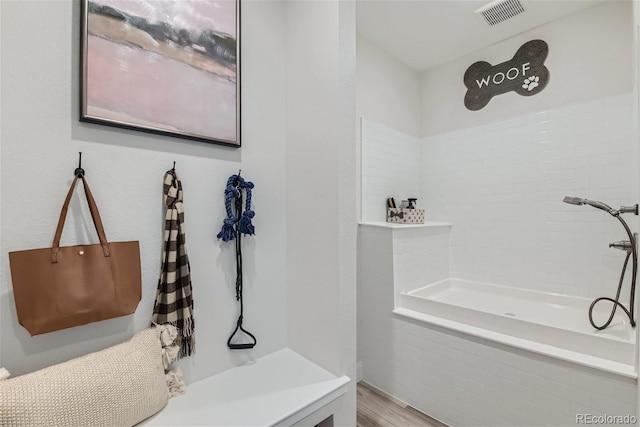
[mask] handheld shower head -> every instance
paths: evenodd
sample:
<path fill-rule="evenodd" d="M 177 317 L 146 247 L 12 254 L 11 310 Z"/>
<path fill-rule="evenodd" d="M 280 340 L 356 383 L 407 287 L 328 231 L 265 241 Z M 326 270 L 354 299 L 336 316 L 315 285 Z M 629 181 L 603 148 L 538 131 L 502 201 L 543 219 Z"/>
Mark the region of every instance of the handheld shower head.
<path fill-rule="evenodd" d="M 630 206 L 622 206 L 619 211 L 601 202 L 576 197 L 566 196 L 562 201 L 566 203 L 576 205 L 588 205 L 607 212 L 611 215 L 619 220 L 626 232 L 629 240 L 625 241 L 618 241 L 610 244 L 609 246 L 617 249 L 623 250 L 627 252 L 620 278 L 617 293 L 615 299 L 607 297 L 601 297 L 594 300 L 589 309 L 589 320 L 592 326 L 599 330 L 604 329 L 610 325 L 615 315 L 616 308 L 620 307 L 628 316 L 633 327 L 636 325 L 634 314 L 634 303 L 638 265 L 637 242 L 636 236 L 632 233 L 626 221 L 622 218 L 621 214 L 631 212 L 637 215 L 639 210 L 638 205 Z M 631 256 L 633 264 L 629 304 L 629 309 L 619 302 L 619 297 L 628 261 Z M 613 307 L 608 320 L 603 324 L 599 326 L 595 324 L 592 315 L 594 306 L 599 302 L 605 300 L 613 303 Z"/>
<path fill-rule="evenodd" d="M 595 208 L 606 211 L 613 216 L 618 216 L 620 212 L 617 210 L 612 208 L 604 203 L 597 201 L 590 200 L 577 197 L 566 196 L 562 201 L 569 204 L 578 205 L 589 205 Z"/>
<path fill-rule="evenodd" d="M 570 204 L 577 205 L 583 205 L 584 203 L 584 199 L 577 197 L 566 196 L 565 198 L 564 196 L 563 202 Z"/>

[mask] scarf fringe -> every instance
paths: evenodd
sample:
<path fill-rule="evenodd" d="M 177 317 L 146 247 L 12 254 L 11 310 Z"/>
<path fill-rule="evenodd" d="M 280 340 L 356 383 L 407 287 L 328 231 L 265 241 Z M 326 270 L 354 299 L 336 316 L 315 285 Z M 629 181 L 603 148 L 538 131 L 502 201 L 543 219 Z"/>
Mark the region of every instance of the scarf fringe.
<path fill-rule="evenodd" d="M 185 319 L 172 322 L 163 323 L 162 325 L 169 325 L 175 327 L 178 332 L 174 342 L 180 349 L 175 360 L 190 356 L 195 354 L 195 345 L 194 324 L 193 319 L 190 317 Z"/>
<path fill-rule="evenodd" d="M 193 335 L 187 337 L 181 338 L 180 347 L 180 351 L 178 357 L 179 358 L 191 356 L 193 354 L 195 354 L 195 340 Z"/>
<path fill-rule="evenodd" d="M 169 391 L 169 396 L 170 398 L 184 394 L 186 391 L 186 385 L 183 380 L 182 372 L 178 367 L 169 371 L 165 375 L 165 377 Z"/>
<path fill-rule="evenodd" d="M 170 365 L 179 358 L 180 349 L 179 342 L 181 338 L 179 334 L 176 326 L 168 323 L 158 324 L 152 322 L 152 326 L 158 330 L 158 335 L 162 348 L 162 360 L 165 373 L 165 379 L 170 398 L 186 393 L 186 385 L 182 377 L 182 372 L 179 367 L 170 368 Z"/>
<path fill-rule="evenodd" d="M 3 367 L 1 368 L 0 369 L 0 380 L 4 380 L 9 378 L 11 374 L 10 373 L 8 370 Z"/>

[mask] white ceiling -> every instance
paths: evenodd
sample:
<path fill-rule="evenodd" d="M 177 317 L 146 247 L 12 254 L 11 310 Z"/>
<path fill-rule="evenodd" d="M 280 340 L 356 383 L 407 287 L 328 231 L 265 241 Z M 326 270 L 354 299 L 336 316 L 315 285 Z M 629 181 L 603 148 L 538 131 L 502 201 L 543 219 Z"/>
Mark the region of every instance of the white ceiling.
<path fill-rule="evenodd" d="M 422 71 L 450 61 L 558 18 L 568 15 L 604 0 L 521 0 L 526 12 L 494 26 L 489 26 L 480 15 L 473 14 L 475 10 L 490 2 L 486 0 L 357 0 L 357 31 L 362 35 L 416 71 Z"/>

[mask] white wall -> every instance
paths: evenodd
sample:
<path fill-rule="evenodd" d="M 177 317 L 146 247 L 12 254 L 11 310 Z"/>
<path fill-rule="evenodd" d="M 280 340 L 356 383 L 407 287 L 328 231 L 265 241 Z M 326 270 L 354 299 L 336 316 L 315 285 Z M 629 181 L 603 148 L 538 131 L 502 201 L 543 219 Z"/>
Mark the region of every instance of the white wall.
<path fill-rule="evenodd" d="M 395 191 L 418 193 L 418 205 L 426 209 L 426 220 L 452 222 L 449 276 L 540 291 L 590 297 L 614 294 L 624 257 L 622 253 L 608 247 L 608 243 L 627 238 L 617 220 L 602 211 L 561 203 L 566 195 L 605 201 L 613 207 L 637 203 L 637 142 L 633 135 L 635 122 L 633 97 L 631 93 L 507 119 L 484 125 L 419 139 L 368 121 L 363 128 L 363 186 L 362 190 L 363 220 L 384 221 L 384 199 Z M 637 217 L 624 215 L 632 230 L 637 229 Z M 628 300 L 628 283 L 631 277 L 627 275 L 622 300 Z M 417 151 L 422 160 L 416 161 Z"/>
<path fill-rule="evenodd" d="M 454 130 L 471 127 L 524 114 L 580 103 L 628 92 L 632 89 L 633 69 L 633 41 L 631 1 L 608 1 L 539 27 L 423 73 L 422 80 L 422 136 L 429 136 Z M 476 61 L 486 61 L 494 65 L 509 60 L 521 45 L 532 39 L 542 39 L 549 44 L 549 54 L 545 63 L 550 73 L 550 79 L 546 88 L 535 96 L 523 97 L 513 92 L 494 97 L 487 106 L 478 111 L 467 110 L 463 103 L 466 88 L 462 81 L 466 69 Z"/>
<path fill-rule="evenodd" d="M 290 319 L 298 319 L 302 321 L 288 323 L 289 341 L 292 348 L 301 354 L 319 361 L 326 368 L 336 373 L 340 372 L 340 355 L 331 350 L 339 346 L 339 336 L 330 332 L 338 329 L 339 313 L 338 300 L 334 292 L 326 292 L 327 287 L 333 289 L 338 285 L 338 262 L 334 237 L 337 232 L 338 163 L 330 161 L 335 154 L 338 130 L 324 124 L 336 121 L 337 111 L 325 111 L 325 105 L 339 106 L 333 79 L 338 71 L 336 59 L 328 52 L 336 47 L 337 23 L 331 15 L 336 11 L 333 3 L 309 2 L 307 6 L 292 2 L 287 5 L 286 35 L 295 41 L 289 46 L 286 68 L 289 78 L 287 82 L 287 107 L 291 114 L 287 123 L 287 154 L 289 161 L 286 166 L 288 223 L 287 246 L 288 265 L 287 280 L 289 291 L 288 310 Z M 330 24 L 325 39 L 316 30 Z M 330 326 L 316 329 L 312 325 L 328 322 Z M 297 55 L 301 55 L 305 60 L 296 61 Z M 313 98 L 312 104 L 305 101 Z"/>
<path fill-rule="evenodd" d="M 162 177 L 174 160 L 185 189 L 187 244 L 191 262 L 196 322 L 196 355 L 180 362 L 188 381 L 197 380 L 287 346 L 335 373 L 355 377 L 356 176 L 355 171 L 355 5 L 350 2 L 298 2 L 242 1 L 242 148 L 237 149 L 146 134 L 78 122 L 78 66 L 79 2 L 1 2 L 2 31 L 1 170 L 2 195 L 0 256 L 0 362 L 16 375 L 118 343 L 148 325 L 156 292 L 162 237 Z M 50 246 L 61 204 L 77 164 L 77 151 L 82 151 L 84 164 L 110 240 L 140 239 L 143 274 L 143 298 L 135 315 L 32 337 L 16 322 L 7 251 Z M 233 245 L 215 240 L 225 215 L 223 193 L 227 177 L 239 170 L 256 184 L 254 197 L 256 236 L 244 239 L 245 327 L 256 335 L 259 344 L 253 351 L 229 352 L 225 341 L 235 325 L 238 307 L 234 297 L 235 270 Z M 78 199 L 73 204 L 62 244 L 68 245 L 92 233 L 81 218 L 84 209 Z M 355 425 L 355 388 L 337 402 L 336 425 Z"/>
<path fill-rule="evenodd" d="M 158 279 L 162 233 L 162 178 L 176 160 L 176 169 L 184 185 L 187 245 L 191 263 L 196 323 L 196 355 L 180 363 L 189 380 L 196 380 L 232 367 L 248 356 L 257 357 L 287 346 L 286 293 L 285 126 L 284 34 L 282 6 L 277 2 L 244 2 L 242 16 L 243 71 L 242 80 L 243 148 L 235 149 L 78 122 L 78 66 L 79 2 L 2 2 L 2 181 L 0 299 L 0 360 L 15 375 L 121 342 L 149 324 Z M 109 240 L 140 240 L 144 293 L 135 315 L 32 337 L 17 323 L 7 255 L 10 251 L 50 246 L 60 208 L 77 164 L 77 151 L 83 151 L 83 165 L 101 211 Z M 258 337 L 258 345 L 252 353 L 232 353 L 226 349 L 226 339 L 236 323 L 237 307 L 234 297 L 234 248 L 215 239 L 224 218 L 223 193 L 226 178 L 239 170 L 256 184 L 254 196 L 256 236 L 244 239 L 245 281 L 245 326 Z M 73 201 L 62 244 L 97 240 L 83 216 L 84 205 L 79 198 Z"/>
<path fill-rule="evenodd" d="M 539 28 L 424 74 L 422 116 L 423 154 L 422 185 L 428 220 L 453 221 L 451 244 L 452 275 L 474 275 L 474 279 L 555 292 L 585 295 L 614 293 L 623 253 L 607 249 L 608 242 L 625 238 L 618 221 L 595 209 L 562 204 L 563 195 L 600 198 L 614 205 L 638 202 L 637 169 L 638 160 L 637 117 L 631 60 L 633 56 L 629 3 L 605 2 L 599 6 Z M 364 380 L 450 425 L 575 425 L 577 413 L 635 415 L 638 395 L 636 381 L 544 357 L 394 316 L 394 267 L 388 230 L 361 226 L 358 241 L 358 356 L 364 366 Z M 482 59 L 496 64 L 510 58 L 503 57 L 534 37 L 549 41 L 550 53 L 547 63 L 552 77 L 548 87 L 538 95 L 527 99 L 511 93 L 494 98 L 481 112 L 467 112 L 462 103 L 465 89 L 461 78 L 469 64 Z M 580 62 L 595 74 L 572 74 Z M 594 46 L 601 57 L 587 51 Z M 637 221 L 627 215 L 636 230 Z"/>
<path fill-rule="evenodd" d="M 366 38 L 358 33 L 357 38 L 357 53 L 356 62 L 357 82 L 356 89 L 357 93 L 356 116 L 365 118 L 388 126 L 413 136 L 420 136 L 421 104 L 421 75 L 396 59 Z"/>
<path fill-rule="evenodd" d="M 420 180 L 421 172 L 421 140 L 417 138 L 375 122 L 363 118 L 361 124 L 361 179 L 362 185 L 361 196 L 362 212 L 361 217 L 363 222 L 386 221 L 386 202 L 388 197 L 394 197 L 397 205 L 400 206 L 401 201 L 410 198 L 421 198 L 421 184 Z M 421 206 L 422 200 L 418 200 L 418 206 Z"/>
<path fill-rule="evenodd" d="M 163 223 L 162 178 L 174 160 L 185 189 L 187 244 L 191 262 L 196 322 L 196 355 L 180 362 L 189 382 L 199 379 L 288 346 L 335 373 L 355 377 L 355 274 L 356 208 L 355 185 L 355 6 L 347 2 L 295 2 L 248 1 L 242 3 L 242 148 L 237 149 L 146 134 L 78 122 L 78 66 L 79 2 L 1 2 L 2 31 L 1 172 L 2 196 L 0 278 L 0 362 L 16 375 L 121 342 L 149 324 L 158 278 Z M 32 337 L 17 323 L 7 255 L 9 251 L 50 246 L 61 204 L 77 165 L 77 151 L 82 151 L 84 164 L 110 240 L 140 240 L 143 274 L 143 298 L 135 315 Z M 238 307 L 234 297 L 235 269 L 233 245 L 215 240 L 225 214 L 223 200 L 226 178 L 239 170 L 256 184 L 254 198 L 256 235 L 244 239 L 245 326 L 259 338 L 253 351 L 229 352 L 225 341 L 235 325 Z M 62 243 L 68 246 L 78 239 L 96 241 L 82 216 L 86 211 L 79 200 L 74 200 Z M 355 388 L 336 402 L 336 425 L 355 425 Z"/>
<path fill-rule="evenodd" d="M 633 101 L 631 93 L 563 108 L 518 117 L 423 139 L 422 187 L 423 201 L 431 220 L 453 222 L 451 237 L 451 276 L 460 278 L 548 292 L 591 297 L 615 294 L 624 254 L 607 246 L 611 242 L 628 238 L 617 220 L 606 213 L 586 206 L 576 206 L 562 203 L 564 196 L 575 196 L 603 201 L 615 207 L 636 203 L 635 180 L 637 143 L 632 136 L 633 121 Z M 625 218 L 635 230 L 636 217 L 626 214 Z M 628 300 L 628 287 L 624 287 L 623 299 Z"/>
<path fill-rule="evenodd" d="M 358 190 L 358 150 L 356 126 L 356 26 L 356 2 L 342 1 L 338 5 L 339 27 L 339 73 L 339 90 L 341 97 L 339 104 L 339 137 L 337 141 L 337 155 L 339 160 L 338 197 L 339 212 L 338 225 L 338 255 L 339 275 L 338 292 L 340 312 L 340 342 L 342 371 L 351 378 L 350 388 L 340 404 L 340 409 L 336 411 L 335 424 L 351 426 L 356 425 L 357 335 L 357 221 L 359 217 Z"/>
<path fill-rule="evenodd" d="M 560 52 L 549 65 L 554 83 L 534 98 L 499 96 L 480 112 L 470 112 L 443 95 L 424 93 L 424 124 L 430 127 L 434 123 L 459 126 L 454 130 L 423 138 L 417 192 L 403 177 L 415 157 L 406 147 L 418 139 L 376 123 L 367 123 L 363 138 L 362 192 L 363 220 L 381 220 L 385 198 L 395 185 L 417 194 L 428 220 L 453 222 L 451 237 L 451 276 L 542 291 L 592 297 L 607 295 L 615 290 L 622 262 L 621 253 L 608 248 L 608 243 L 626 238 L 624 231 L 617 221 L 602 212 L 561 203 L 565 194 L 601 200 L 616 207 L 637 202 L 638 181 L 637 164 L 638 143 L 633 136 L 635 124 L 631 59 L 633 35 L 628 2 L 609 2 L 538 28 L 478 53 L 476 59 L 520 45 L 524 40 L 548 34 L 550 48 Z M 574 37 L 560 38 L 556 33 L 558 27 L 584 32 L 586 27 L 595 25 L 596 19 L 602 20 L 604 28 L 611 28 L 603 38 L 609 44 L 600 51 L 615 51 L 619 58 L 610 61 L 607 73 L 618 77 L 606 79 L 598 90 L 586 91 L 593 100 L 579 101 L 577 88 L 604 77 L 602 69 L 590 62 L 593 55 L 578 49 L 581 56 L 569 55 L 576 42 Z M 455 69 L 468 58 L 441 67 L 425 74 L 423 83 L 448 88 L 442 76 L 456 75 Z M 437 107 L 454 108 L 451 120 L 444 122 Z M 534 111 L 517 114 L 523 105 L 539 97 Z M 561 72 L 554 75 L 553 70 L 574 70 L 585 67 L 573 77 Z M 493 104 L 499 100 L 514 110 L 509 113 Z M 637 227 L 637 218 L 627 215 L 633 230 Z M 472 120 L 469 116 L 486 111 Z M 585 35 L 586 44 L 592 35 Z"/>
<path fill-rule="evenodd" d="M 286 179 L 287 205 L 287 278 L 288 342 L 292 349 L 336 374 L 345 374 L 355 379 L 356 204 L 355 137 L 355 4 L 351 2 L 304 1 L 286 3 L 287 73 Z M 335 425 L 355 425 L 355 387 L 353 383 L 334 418 Z"/>
<path fill-rule="evenodd" d="M 420 136 L 421 104 L 421 77 L 419 73 L 413 70 L 361 35 L 357 33 L 356 66 L 356 141 L 361 141 L 361 134 L 362 128 L 361 119 L 365 119 L 412 136 L 416 138 Z M 369 201 L 362 200 L 362 204 L 358 206 L 358 217 L 362 221 L 378 220 L 380 210 L 384 213 L 384 199 L 394 194 L 386 194 L 381 201 L 376 201 L 375 196 L 370 194 L 374 207 L 366 206 Z M 358 144 L 356 178 L 358 194 L 362 193 L 363 184 L 360 177 L 370 173 L 364 170 L 361 174 L 362 162 L 362 152 L 365 148 Z M 378 213 L 372 214 L 378 208 Z M 393 150 L 394 146 L 388 149 Z"/>

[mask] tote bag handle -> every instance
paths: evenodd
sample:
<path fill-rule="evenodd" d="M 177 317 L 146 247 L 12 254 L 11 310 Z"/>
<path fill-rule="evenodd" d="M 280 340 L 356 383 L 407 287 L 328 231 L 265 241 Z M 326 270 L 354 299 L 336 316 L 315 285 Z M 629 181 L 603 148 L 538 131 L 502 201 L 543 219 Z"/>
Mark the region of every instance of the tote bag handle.
<path fill-rule="evenodd" d="M 51 263 L 57 263 L 61 237 L 65 222 L 69 205 L 78 179 L 81 179 L 84 187 L 86 197 L 94 224 L 96 230 L 103 249 L 104 257 L 110 257 L 110 248 L 104 230 L 97 206 L 92 194 L 83 174 L 79 174 L 75 178 L 72 183 L 65 200 L 61 211 L 53 242 L 51 257 Z"/>

